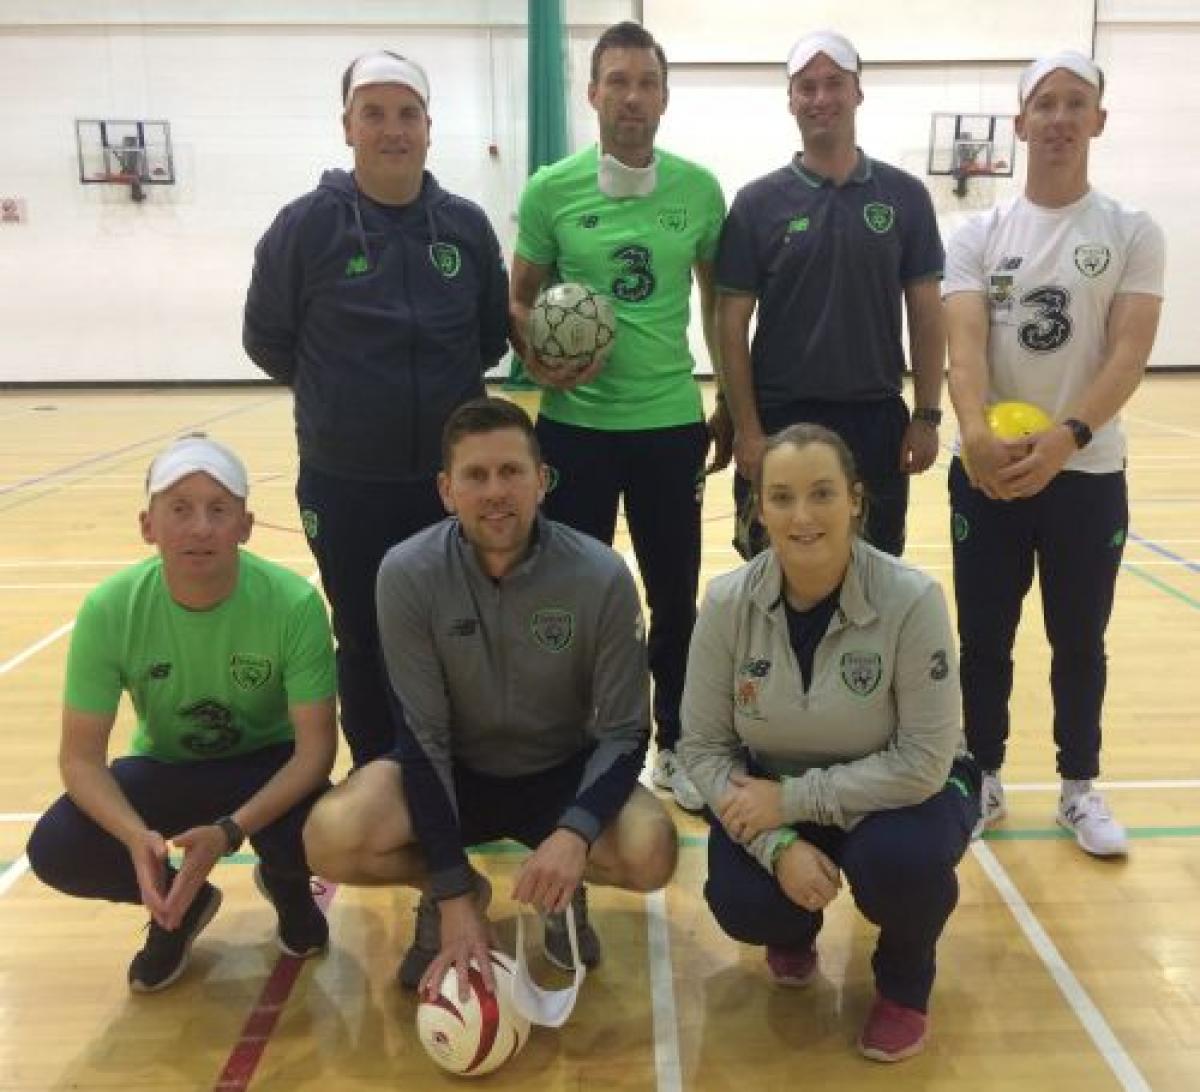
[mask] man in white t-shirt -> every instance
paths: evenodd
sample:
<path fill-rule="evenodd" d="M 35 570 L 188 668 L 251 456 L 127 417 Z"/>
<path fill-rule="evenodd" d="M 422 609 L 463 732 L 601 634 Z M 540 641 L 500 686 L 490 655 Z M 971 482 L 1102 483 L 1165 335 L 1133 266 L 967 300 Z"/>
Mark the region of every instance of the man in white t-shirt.
<path fill-rule="evenodd" d="M 995 823 L 1006 814 L 999 774 L 1009 730 L 1013 643 L 1024 599 L 1037 564 L 1046 630 L 1052 649 L 1053 728 L 1062 787 L 1057 819 L 1088 853 L 1104 857 L 1127 852 L 1126 834 L 1091 783 L 1098 774 L 1106 667 L 1104 638 L 1128 524 L 1124 437 L 1117 414 L 1141 382 L 1157 329 L 1163 293 L 1164 245 L 1161 229 L 1147 216 L 1092 190 L 1088 180 L 1088 147 L 1104 131 L 1103 73 L 1087 56 L 1067 50 L 1035 61 L 1020 76 L 1017 134 L 1029 147 L 1025 194 L 968 222 L 949 244 L 943 289 L 949 334 L 950 391 L 960 424 L 960 450 L 949 475 L 966 741 L 985 772 L 983 825 Z M 1019 441 L 998 440 L 984 418 L 988 405 L 1009 400 L 1035 403 L 1054 420 L 1053 426 Z"/>

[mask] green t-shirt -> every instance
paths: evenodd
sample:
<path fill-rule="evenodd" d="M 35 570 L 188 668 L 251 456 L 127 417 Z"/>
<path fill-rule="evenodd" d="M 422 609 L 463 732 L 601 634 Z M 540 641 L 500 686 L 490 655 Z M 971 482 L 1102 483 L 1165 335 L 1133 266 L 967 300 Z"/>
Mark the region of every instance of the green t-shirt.
<path fill-rule="evenodd" d="M 536 172 L 521 197 L 516 255 L 534 264 L 554 267 L 560 280 L 584 284 L 612 298 L 618 319 L 615 345 L 601 373 L 592 382 L 567 392 L 545 390 L 540 411 L 554 421 L 604 430 L 632 430 L 688 424 L 702 419 L 701 397 L 693 377 L 694 363 L 687 340 L 693 265 L 714 260 L 725 209 L 722 191 L 712 172 L 658 149 L 657 187 L 649 196 L 614 199 L 601 194 L 597 184 L 598 150 L 595 145 Z"/>
<path fill-rule="evenodd" d="M 83 712 L 106 714 L 116 712 L 122 691 L 128 691 L 138 718 L 131 751 L 165 761 L 178 762 L 243 754 L 295 738 L 287 706 L 326 699 L 335 692 L 335 667 L 329 625 L 320 595 L 303 577 L 242 550 L 235 593 L 210 611 L 191 611 L 179 605 L 168 592 L 159 557 L 150 558 L 111 577 L 87 596 L 78 614 L 68 657 L 64 698 L 67 705 Z"/>

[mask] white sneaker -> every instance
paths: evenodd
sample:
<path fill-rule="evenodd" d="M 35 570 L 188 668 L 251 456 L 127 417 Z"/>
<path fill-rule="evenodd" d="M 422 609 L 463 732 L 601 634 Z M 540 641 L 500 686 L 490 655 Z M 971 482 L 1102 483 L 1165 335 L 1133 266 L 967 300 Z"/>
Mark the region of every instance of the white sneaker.
<path fill-rule="evenodd" d="M 678 807 L 686 811 L 696 813 L 703 809 L 704 801 L 699 791 L 690 779 L 672 750 L 660 749 L 656 755 L 652 775 L 654 787 L 671 792 Z"/>
<path fill-rule="evenodd" d="M 997 771 L 983 771 L 981 786 L 981 815 L 972 833 L 972 841 L 981 837 L 985 829 L 991 829 L 1007 816 L 1005 793 Z"/>
<path fill-rule="evenodd" d="M 1100 793 L 1094 790 L 1068 797 L 1061 797 L 1056 818 L 1059 825 L 1074 833 L 1077 842 L 1081 848 L 1091 855 L 1103 857 L 1124 855 L 1128 852 L 1127 835 L 1124 827 L 1112 817 Z"/>

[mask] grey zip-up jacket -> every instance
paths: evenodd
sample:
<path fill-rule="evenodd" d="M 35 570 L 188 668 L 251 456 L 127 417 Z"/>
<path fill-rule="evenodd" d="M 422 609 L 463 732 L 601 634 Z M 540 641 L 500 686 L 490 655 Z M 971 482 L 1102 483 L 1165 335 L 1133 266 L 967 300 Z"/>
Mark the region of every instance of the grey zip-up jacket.
<path fill-rule="evenodd" d="M 746 772 L 748 755 L 759 769 L 782 780 L 785 824 L 810 822 L 850 829 L 872 812 L 917 805 L 944 787 L 954 758 L 965 752 L 955 644 L 941 586 L 921 571 L 858 540 L 828 629 L 815 651 L 810 687 L 806 691 L 789 638 L 780 566 L 772 549 L 709 584 L 691 643 L 682 709 L 683 733 L 678 755 L 709 806 L 716 809 L 734 771 Z M 785 828 L 760 833 L 747 847 L 768 871 L 774 844 Z"/>
<path fill-rule="evenodd" d="M 441 430 L 447 417 L 460 404 L 483 393 L 483 375 L 507 350 L 508 280 L 498 241 L 485 213 L 472 202 L 444 191 L 427 171 L 419 197 L 411 205 L 388 209 L 361 195 L 348 171 L 325 171 L 317 189 L 285 206 L 258 244 L 244 313 L 243 346 L 250 357 L 265 373 L 293 388 L 300 459 L 326 474 L 358 480 L 399 481 L 431 477 L 439 470 Z"/>
<path fill-rule="evenodd" d="M 472 890 L 472 879 L 461 838 L 452 774 L 454 763 L 493 777 L 514 777 L 546 770 L 592 748 L 575 798 L 558 822 L 592 843 L 628 800 L 642 768 L 650 731 L 649 690 L 641 608 L 633 578 L 620 556 L 597 540 L 539 516 L 531 553 L 499 582 L 484 574 L 456 519 L 447 519 L 390 549 L 377 579 L 377 603 L 382 646 L 392 690 L 405 715 L 397 736 L 403 782 L 416 833 L 428 860 L 434 898 L 449 898 Z"/>

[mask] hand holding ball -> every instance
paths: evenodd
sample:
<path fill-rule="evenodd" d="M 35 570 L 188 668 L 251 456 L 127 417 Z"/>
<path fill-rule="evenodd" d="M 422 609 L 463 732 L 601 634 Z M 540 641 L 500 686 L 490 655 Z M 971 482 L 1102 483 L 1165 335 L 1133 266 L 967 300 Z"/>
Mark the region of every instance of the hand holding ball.
<path fill-rule="evenodd" d="M 597 359 L 604 359 L 612 349 L 616 334 L 616 319 L 612 303 L 608 298 L 581 284 L 568 282 L 551 286 L 539 294 L 530 312 L 529 321 L 529 336 L 531 345 L 546 369 L 570 375 L 584 371 Z"/>
<path fill-rule="evenodd" d="M 496 994 L 489 993 L 479 968 L 472 962 L 469 972 L 469 997 L 465 1005 L 459 1001 L 457 970 L 451 966 L 434 998 L 420 1001 L 417 1012 L 417 1031 L 422 1045 L 433 1060 L 449 1072 L 463 1076 L 478 1076 L 491 1072 L 516 1055 L 529 1038 L 530 1022 L 517 1011 L 511 994 L 515 966 L 507 955 L 493 950 L 490 954 L 496 987 Z"/>
<path fill-rule="evenodd" d="M 1053 426 L 1053 422 L 1049 415 L 1039 406 L 1029 403 L 1017 401 L 1002 401 L 994 404 L 988 408 L 986 416 L 989 427 L 996 437 L 1003 440 L 1017 440 L 1033 434 L 1047 430 Z"/>

